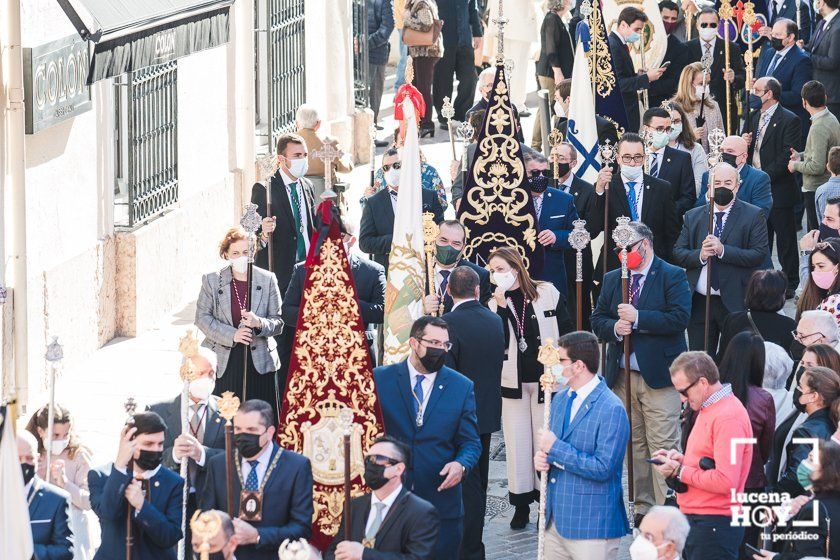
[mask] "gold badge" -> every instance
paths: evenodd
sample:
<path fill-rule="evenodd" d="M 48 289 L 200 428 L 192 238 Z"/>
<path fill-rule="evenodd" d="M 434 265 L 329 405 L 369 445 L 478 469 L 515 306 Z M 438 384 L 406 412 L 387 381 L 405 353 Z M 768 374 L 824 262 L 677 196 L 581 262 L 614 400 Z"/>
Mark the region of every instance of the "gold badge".
<path fill-rule="evenodd" d="M 242 490 L 240 497 L 240 505 L 239 510 L 241 518 L 249 522 L 260 522 L 262 519 L 262 513 L 263 493 L 260 491 L 250 491 Z"/>

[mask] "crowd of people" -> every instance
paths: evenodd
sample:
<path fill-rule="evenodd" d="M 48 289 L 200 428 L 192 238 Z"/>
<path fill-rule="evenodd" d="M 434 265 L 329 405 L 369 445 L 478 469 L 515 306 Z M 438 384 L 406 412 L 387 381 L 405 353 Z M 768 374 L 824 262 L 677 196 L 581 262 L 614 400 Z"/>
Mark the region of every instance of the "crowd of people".
<path fill-rule="evenodd" d="M 768 4 L 766 25 L 757 30 L 754 80 L 747 84 L 741 45 L 722 39 L 717 9 L 664 0 L 658 3 L 668 42 L 662 65 L 637 70 L 629 51 L 644 32 L 651 16 L 633 5 L 621 9 L 607 38 L 629 126 L 620 131 L 607 114 L 597 117 L 598 138 L 616 142 L 617 160 L 589 184 L 574 173 L 581 155 L 573 144 L 561 142 L 546 150 L 538 126 L 527 145 L 519 117 L 528 115 L 524 100 L 514 99 L 511 136 L 520 147 L 544 265 L 532 271 L 517 249 L 501 246 L 481 266 L 464 257 L 470 234 L 462 221 L 444 215 L 458 208 L 469 186 L 454 161 L 444 177 L 421 155 L 422 208 L 438 226 L 429 285 L 411 325 L 408 359 L 382 366 L 381 326 L 403 165 L 401 142 L 376 141 L 385 151 L 364 193 L 359 225 L 342 215 L 341 236 L 358 302 L 385 432 L 363 453 L 365 493 L 350 502 L 351 520 L 316 557 L 343 560 L 393 558 L 482 560 L 492 433 L 503 432 L 512 531 L 528 527 L 545 476 L 546 559 L 614 560 L 621 539 L 637 529 L 629 552 L 632 560 L 840 558 L 840 469 L 840 49 L 837 0 Z M 323 219 L 317 206 L 354 166 L 347 154 L 326 163 L 316 152 L 337 142 L 321 134 L 318 109 L 305 104 L 296 113 L 297 132 L 282 134 L 276 142 L 278 169 L 266 186 L 255 185 L 251 196 L 261 217 L 255 266 L 248 276 L 249 235 L 240 225 L 226 230 L 217 251 L 227 265 L 202 277 L 194 323 L 204 338 L 191 364 L 198 377 L 189 384 L 188 430 L 182 430 L 182 396 L 151 405 L 122 430 L 114 461 L 96 467 L 65 406 L 39 408 L 16 437 L 37 559 L 125 559 L 127 531 L 132 530 L 134 560 L 176 558 L 181 539 L 213 558 L 270 559 L 285 540 L 312 538 L 313 474 L 309 458 L 277 444 L 278 425 L 306 282 L 306 260 Z M 450 124 L 441 109 L 458 81 L 452 121 L 472 121 L 476 133 L 463 156 L 472 167 L 497 70 L 481 68 L 480 50 L 487 19 L 475 0 L 367 0 L 370 97 L 375 120 L 379 114 L 392 31 L 400 30 L 399 83 L 406 55 L 427 109 L 418 124 L 420 138 Z M 568 0 L 546 0 L 537 53 L 518 55 L 536 63 L 534 84 L 553 93 L 550 126 L 567 133 L 579 6 Z M 219 397 L 245 384 L 249 393 L 233 419 L 236 475 L 229 495 Z M 568 239 L 579 217 L 592 237 L 604 235 L 603 250 L 584 249 L 582 282 L 576 281 L 576 255 Z M 214 514 L 221 530 L 208 542 L 191 531 L 189 520 L 199 511 Z M 550 341 L 558 346 L 552 386 L 545 386 L 541 349 Z M 629 241 L 621 252 L 608 235 L 619 217 L 629 218 Z M 718 163 L 708 161 L 716 129 L 725 131 Z M 515 31 L 511 53 L 527 53 L 527 34 Z M 407 30 L 432 34 L 432 43 L 420 45 Z M 513 98 L 529 77 L 512 73 Z M 687 13 L 697 38 L 682 41 Z M 548 429 L 542 427 L 547 397 L 551 403 Z M 795 313 L 785 314 L 786 302 L 795 298 Z M 239 515 L 224 513 L 231 499 Z M 582 308 L 581 328 L 571 319 Z"/>

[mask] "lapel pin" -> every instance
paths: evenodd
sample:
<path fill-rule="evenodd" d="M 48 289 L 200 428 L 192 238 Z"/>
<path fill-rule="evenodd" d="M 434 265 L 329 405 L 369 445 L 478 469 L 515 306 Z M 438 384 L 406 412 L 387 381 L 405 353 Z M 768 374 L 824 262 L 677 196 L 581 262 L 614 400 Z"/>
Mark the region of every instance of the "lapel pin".
<path fill-rule="evenodd" d="M 443 390 L 444 386 L 442 384 L 440 385 L 439 386 L 439 390 Z"/>
<path fill-rule="evenodd" d="M 160 483 L 159 481 L 155 481 L 154 485 L 155 487 L 159 487 Z"/>
<path fill-rule="evenodd" d="M 216 423 L 220 423 L 220 418 L 217 417 L 215 420 Z"/>

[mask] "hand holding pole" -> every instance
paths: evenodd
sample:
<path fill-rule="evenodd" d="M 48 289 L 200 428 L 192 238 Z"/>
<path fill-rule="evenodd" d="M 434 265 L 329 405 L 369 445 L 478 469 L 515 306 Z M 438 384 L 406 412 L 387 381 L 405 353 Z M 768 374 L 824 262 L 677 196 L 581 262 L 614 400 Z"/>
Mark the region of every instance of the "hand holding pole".
<path fill-rule="evenodd" d="M 252 310 L 252 296 L 251 298 L 254 257 L 256 246 L 256 233 L 261 223 L 261 217 L 257 211 L 257 205 L 252 203 L 245 205 L 245 211 L 241 220 L 240 224 L 248 235 L 248 264 L 247 271 L 246 292 L 244 304 L 247 310 Z M 250 345 L 245 343 L 243 357 L 243 380 L 242 399 L 247 400 L 248 360 L 250 349 Z"/>
<path fill-rule="evenodd" d="M 542 426 L 543 431 L 550 430 L 550 418 L 552 397 L 557 385 L 552 368 L 560 363 L 559 351 L 553 339 L 547 339 L 545 343 L 540 347 L 537 360 L 544 366 L 544 372 L 540 378 L 540 382 L 544 395 L 543 421 Z M 546 512 L 547 486 L 549 471 L 541 472 L 540 481 L 539 515 L 537 559 L 543 560 L 545 548 Z"/>
<path fill-rule="evenodd" d="M 126 538 L 125 542 L 126 548 L 126 560 L 132 560 L 133 554 L 133 508 L 130 502 L 127 502 L 126 533 Z M 124 407 L 128 417 L 126 424 L 133 427 L 137 403 L 133 397 L 129 397 L 124 404 Z M 126 472 L 129 478 L 129 483 L 134 480 L 133 458 L 126 463 Z"/>
<path fill-rule="evenodd" d="M 233 425 L 232 420 L 239 408 L 241 400 L 230 391 L 225 391 L 217 403 L 219 414 L 226 422 L 224 427 L 225 439 L 226 492 L 226 511 L 233 519 L 234 515 L 233 487 Z"/>
<path fill-rule="evenodd" d="M 179 340 L 179 350 L 182 355 L 182 364 L 179 370 L 179 374 L 183 383 L 181 398 L 181 434 L 189 433 L 189 384 L 198 377 L 198 373 L 195 369 L 191 358 L 198 354 L 198 341 L 195 337 L 192 330 L 187 330 L 186 334 Z M 189 457 L 181 457 L 179 474 L 185 481 L 182 494 L 182 535 L 186 537 L 187 507 L 190 486 L 194 481 L 189 480 Z M 179 560 L 186 558 L 186 549 L 188 545 L 183 537 L 178 544 L 178 556 Z"/>
<path fill-rule="evenodd" d="M 424 247 L 427 277 L 427 295 L 435 295 L 435 281 L 436 242 L 439 232 L 439 227 L 434 221 L 434 214 L 430 212 L 424 212 L 422 218 L 423 229 Z M 439 316 L 443 314 L 443 294 L 440 298 L 439 309 L 432 312 L 431 315 L 435 316 Z"/>

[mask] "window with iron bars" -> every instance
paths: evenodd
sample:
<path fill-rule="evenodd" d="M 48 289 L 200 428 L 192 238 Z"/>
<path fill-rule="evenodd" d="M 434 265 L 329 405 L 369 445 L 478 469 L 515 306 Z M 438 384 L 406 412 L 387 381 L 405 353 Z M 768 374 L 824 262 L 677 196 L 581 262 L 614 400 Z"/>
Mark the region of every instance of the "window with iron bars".
<path fill-rule="evenodd" d="M 305 60 L 305 43 L 304 0 L 255 0 L 255 21 L 256 39 L 255 43 L 256 105 L 256 115 L 258 151 L 263 152 L 273 151 L 278 135 L 295 130 L 295 114 L 298 107 L 306 101 Z"/>
<path fill-rule="evenodd" d="M 367 16 L 368 18 L 367 0 L 352 0 L 352 7 L 353 34 L 354 46 L 353 68 L 354 72 L 354 99 L 356 107 L 360 108 L 369 107 L 369 72 Z"/>
<path fill-rule="evenodd" d="M 126 74 L 115 80 L 115 169 L 116 173 L 114 226 L 123 229 L 133 229 L 141 226 L 178 203 L 178 160 L 177 60 Z"/>

